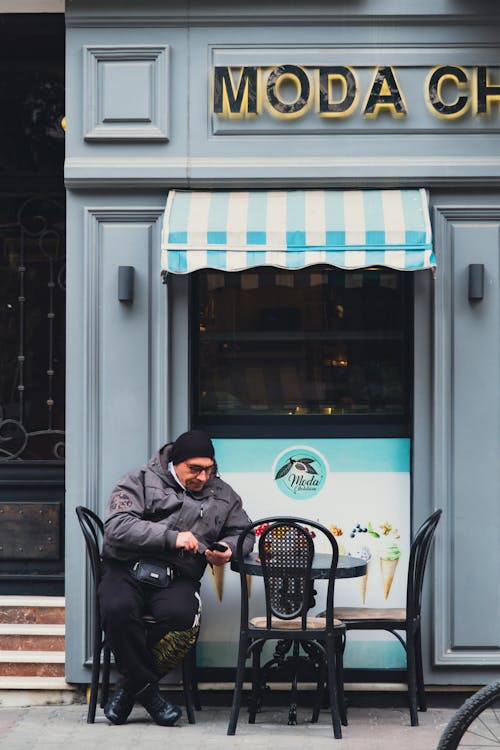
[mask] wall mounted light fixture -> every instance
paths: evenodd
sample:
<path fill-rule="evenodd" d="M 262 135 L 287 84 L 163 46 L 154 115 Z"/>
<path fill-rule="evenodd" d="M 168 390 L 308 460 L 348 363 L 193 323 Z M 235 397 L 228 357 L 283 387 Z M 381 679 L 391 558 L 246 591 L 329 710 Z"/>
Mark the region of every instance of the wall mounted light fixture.
<path fill-rule="evenodd" d="M 118 266 L 118 301 L 123 302 L 132 303 L 134 298 L 134 276 L 135 270 L 133 266 Z"/>
<path fill-rule="evenodd" d="M 468 297 L 469 301 L 475 301 L 482 300 L 484 296 L 484 272 L 485 268 L 484 264 L 478 263 L 473 264 L 469 264 L 468 293 Z"/>

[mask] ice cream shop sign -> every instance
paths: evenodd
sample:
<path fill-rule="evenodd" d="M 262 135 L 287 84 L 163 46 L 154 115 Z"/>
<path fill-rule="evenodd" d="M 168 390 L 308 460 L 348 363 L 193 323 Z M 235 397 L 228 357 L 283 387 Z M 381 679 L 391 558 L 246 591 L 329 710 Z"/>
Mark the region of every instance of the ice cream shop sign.
<path fill-rule="evenodd" d="M 273 469 L 274 480 L 278 488 L 288 497 L 297 500 L 309 499 L 316 496 L 322 489 L 325 483 L 328 471 L 326 460 L 319 452 L 307 446 L 292 446 L 279 454 L 275 461 Z"/>
<path fill-rule="evenodd" d="M 266 112 L 275 118 L 288 119 L 299 118 L 312 111 L 322 118 L 347 118 L 357 113 L 365 119 L 376 119 L 384 114 L 392 118 L 403 119 L 410 113 L 412 105 L 400 83 L 397 69 L 392 66 L 377 66 L 370 70 L 369 80 L 362 82 L 359 73 L 352 67 L 338 65 L 317 67 L 286 64 L 277 66 L 215 66 L 213 73 L 212 99 L 213 113 L 218 118 L 248 119 L 255 118 Z M 500 102 L 500 69 L 484 66 L 466 67 L 451 65 L 441 65 L 427 70 L 422 87 L 422 96 L 431 114 L 437 118 L 449 120 L 461 118 L 468 113 L 488 117 Z M 412 86 L 411 96 L 414 100 L 416 93 Z"/>

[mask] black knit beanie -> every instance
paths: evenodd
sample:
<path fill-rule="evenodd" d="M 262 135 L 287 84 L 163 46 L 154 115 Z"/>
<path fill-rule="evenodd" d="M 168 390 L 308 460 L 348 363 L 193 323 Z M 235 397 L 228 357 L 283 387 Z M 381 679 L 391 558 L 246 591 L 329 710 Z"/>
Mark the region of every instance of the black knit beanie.
<path fill-rule="evenodd" d="M 172 449 L 170 457 L 173 464 L 176 465 L 190 458 L 200 457 L 209 458 L 214 460 L 214 447 L 211 440 L 207 434 L 200 430 L 191 430 L 180 435 L 174 443 Z"/>

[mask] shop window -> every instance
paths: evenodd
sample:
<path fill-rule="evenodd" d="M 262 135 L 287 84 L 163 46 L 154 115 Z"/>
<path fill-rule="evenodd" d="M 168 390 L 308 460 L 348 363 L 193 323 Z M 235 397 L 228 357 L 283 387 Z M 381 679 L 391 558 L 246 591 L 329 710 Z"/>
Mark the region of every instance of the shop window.
<path fill-rule="evenodd" d="M 65 322 L 65 196 L 22 198 L 0 195 L 0 307 L 0 463 L 13 460 L 45 460 L 60 461 L 64 460 Z"/>
<path fill-rule="evenodd" d="M 403 436 L 409 434 L 411 391 L 411 318 L 412 274 L 386 269 L 369 269 L 345 271 L 328 267 L 315 267 L 293 272 L 267 267 L 236 273 L 223 273 L 210 270 L 197 272 L 194 281 L 197 316 L 194 322 L 193 355 L 195 390 L 192 422 L 209 430 L 214 436 L 258 434 L 265 427 L 267 436 L 297 433 L 304 436 L 325 435 L 382 435 Z"/>
<path fill-rule="evenodd" d="M 64 461 L 65 397 L 65 199 L 63 176 L 64 154 L 64 15 L 50 14 L 1 14 L 0 87 L 3 108 L 0 123 L 0 472 L 9 464 L 21 462 L 54 462 L 62 466 Z"/>

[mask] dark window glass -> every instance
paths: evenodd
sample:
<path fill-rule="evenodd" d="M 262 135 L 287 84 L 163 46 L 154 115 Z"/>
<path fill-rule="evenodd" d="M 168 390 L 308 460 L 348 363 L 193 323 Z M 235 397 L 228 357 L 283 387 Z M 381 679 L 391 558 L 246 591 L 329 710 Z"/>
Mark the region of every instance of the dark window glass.
<path fill-rule="evenodd" d="M 2 43 L 0 50 L 0 88 L 2 107 L 0 122 L 0 464 L 21 460 L 63 461 L 64 455 L 65 334 L 65 198 L 63 178 L 64 154 L 64 16 L 60 14 L 11 14 L 0 16 Z"/>
<path fill-rule="evenodd" d="M 64 144 L 64 132 L 61 122 L 64 115 L 65 86 L 64 71 L 64 16 L 60 14 L 6 14 L 0 15 L 0 91 L 2 106 L 2 116 L 0 120 L 0 184 L 4 182 L 10 193 L 14 194 L 20 190 L 45 193 L 56 176 L 60 185 L 63 190 Z"/>
<path fill-rule="evenodd" d="M 16 458 L 28 459 L 62 460 L 64 456 L 65 329 L 65 266 L 64 195 L 58 199 L 39 198 L 13 199 L 0 196 L 0 371 L 0 461 Z"/>
<path fill-rule="evenodd" d="M 410 319 L 411 275 L 387 269 L 373 269 L 348 272 L 330 268 L 316 267 L 293 272 L 264 268 L 229 274 L 207 270 L 198 273 L 195 281 L 198 312 L 194 352 L 196 392 L 194 422 L 211 429 L 213 434 L 224 433 L 224 428 L 233 425 L 245 431 L 245 425 L 281 426 L 312 435 L 317 428 L 330 430 L 336 424 L 345 435 L 355 425 L 361 435 L 368 425 L 382 434 L 408 434 L 411 362 Z"/>

